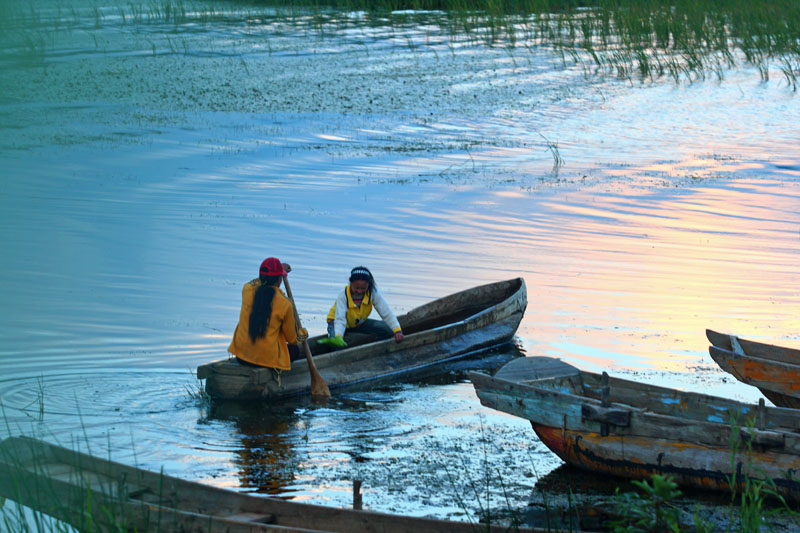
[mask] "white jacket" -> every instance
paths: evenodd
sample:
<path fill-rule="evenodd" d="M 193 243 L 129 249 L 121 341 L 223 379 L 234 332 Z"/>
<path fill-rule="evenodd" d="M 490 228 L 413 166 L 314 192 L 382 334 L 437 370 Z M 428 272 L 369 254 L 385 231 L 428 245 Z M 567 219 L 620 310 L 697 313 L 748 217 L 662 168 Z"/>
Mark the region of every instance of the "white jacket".
<path fill-rule="evenodd" d="M 387 302 L 378 290 L 374 289 L 365 295 L 364 299 L 360 307 L 355 306 L 349 293 L 349 284 L 340 293 L 337 298 L 332 310 L 334 313 L 334 334 L 338 336 L 343 336 L 348 325 L 348 314 L 350 315 L 351 327 L 367 319 L 373 307 L 377 310 L 384 322 L 395 332 L 401 331 L 401 327 L 398 320 Z"/>

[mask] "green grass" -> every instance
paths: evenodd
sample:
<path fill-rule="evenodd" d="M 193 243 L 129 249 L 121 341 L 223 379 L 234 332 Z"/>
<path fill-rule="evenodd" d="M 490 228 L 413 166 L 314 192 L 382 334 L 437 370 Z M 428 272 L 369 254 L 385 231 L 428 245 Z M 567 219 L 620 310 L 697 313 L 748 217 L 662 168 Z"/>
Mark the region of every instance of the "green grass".
<path fill-rule="evenodd" d="M 244 1 L 159 0 L 103 2 L 88 0 L 79 8 L 56 1 L 58 13 L 37 11 L 37 4 L 14 0 L 0 2 L 0 25 L 29 57 L 45 57 L 55 31 L 96 31 L 108 25 L 131 25 L 154 24 L 173 26 L 176 33 L 187 24 L 231 24 L 257 28 L 278 22 L 320 37 L 335 37 L 338 32 L 354 28 L 386 27 L 400 31 L 426 24 L 448 34 L 451 41 L 520 50 L 513 58 L 539 47 L 552 48 L 566 63 L 579 63 L 589 75 L 601 74 L 641 80 L 672 79 L 677 82 L 724 78 L 728 70 L 748 65 L 756 68 L 764 82 L 780 71 L 780 79 L 795 91 L 800 67 L 800 2 L 789 0 L 675 0 L 669 4 L 654 0 L 598 0 L 586 2 L 533 0 L 335 0 Z"/>
<path fill-rule="evenodd" d="M 135 531 L 145 525 L 140 531 L 159 531 L 176 530 L 166 520 L 160 507 L 152 508 L 128 498 L 128 485 L 123 478 L 117 479 L 112 475 L 104 478 L 104 467 L 92 468 L 80 461 L 71 464 L 72 468 L 55 476 L 48 474 L 53 467 L 52 459 L 40 453 L 40 449 L 32 444 L 30 449 L 23 440 L 17 446 L 0 448 L 0 503 L 4 503 L 0 516 L 0 527 L 3 531 L 26 532 L 52 531 L 56 532 Z M 159 484 L 152 499 L 155 505 L 170 501 L 172 497 L 161 485 L 164 475 L 162 470 Z M 66 448 L 78 451 L 79 447 L 73 441 L 73 446 Z"/>
<path fill-rule="evenodd" d="M 189 398 L 201 405 L 209 406 L 211 402 L 211 398 L 205 389 L 205 382 L 197 378 L 195 372 L 190 369 L 189 372 L 191 376 L 195 379 L 195 383 L 193 386 L 185 385 L 185 389 Z"/>
<path fill-rule="evenodd" d="M 800 60 L 800 3 L 790 0 L 767 1 L 675 0 L 669 3 L 653 0 L 547 1 L 543 0 L 330 0 L 323 2 L 312 0 L 294 0 L 283 8 L 296 14 L 308 9 L 316 13 L 317 27 L 336 21 L 338 25 L 364 24 L 407 25 L 429 20 L 431 11 L 439 12 L 442 26 L 447 27 L 452 36 L 467 37 L 491 46 L 553 46 L 564 59 L 579 62 L 589 71 L 596 70 L 609 72 L 624 78 L 653 79 L 669 76 L 677 81 L 703 79 L 710 76 L 721 79 L 726 70 L 744 64 L 755 65 L 764 81 L 768 81 L 772 69 L 780 70 L 788 84 L 796 91 Z M 341 13 L 362 12 L 362 18 L 337 18 Z M 258 5 L 279 5 L 270 1 Z"/>
<path fill-rule="evenodd" d="M 752 439 L 746 441 L 740 437 L 740 424 L 732 417 L 730 437 L 730 463 L 732 474 L 727 478 L 731 497 L 728 509 L 729 516 L 725 532 L 760 533 L 764 527 L 771 528 L 770 519 L 779 516 L 797 519 L 800 515 L 791 508 L 777 488 L 773 480 L 763 474 L 752 461 Z M 649 482 L 645 480 L 632 482 L 638 492 L 617 493 L 617 509 L 620 517 L 612 523 L 614 533 L 683 531 L 687 525 L 681 518 L 681 512 L 674 501 L 683 494 L 670 476 L 654 475 Z M 702 533 L 709 533 L 720 529 L 702 516 L 698 508 L 692 516 L 692 530 Z M 748 419 L 743 429 L 751 434 L 755 424 L 754 419 Z M 737 462 L 743 455 L 746 461 L 738 476 Z"/>

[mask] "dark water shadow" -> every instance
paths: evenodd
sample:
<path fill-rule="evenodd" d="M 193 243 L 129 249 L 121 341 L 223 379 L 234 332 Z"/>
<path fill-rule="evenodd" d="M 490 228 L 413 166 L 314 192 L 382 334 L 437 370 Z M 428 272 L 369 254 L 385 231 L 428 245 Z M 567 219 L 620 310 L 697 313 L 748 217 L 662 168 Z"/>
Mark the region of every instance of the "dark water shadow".
<path fill-rule="evenodd" d="M 526 356 L 526 352 L 523 347 L 520 340 L 516 339 L 504 345 L 475 353 L 451 361 L 447 361 L 421 369 L 413 374 L 409 375 L 408 380 L 423 385 L 446 385 L 465 381 L 469 372 L 476 371 L 481 371 L 492 374 L 504 365 L 513 359 Z"/>
<path fill-rule="evenodd" d="M 364 450 L 370 450 L 369 440 L 375 438 L 375 431 L 387 436 L 382 426 L 391 426 L 391 420 L 377 421 L 370 431 L 348 425 L 347 419 L 366 413 L 376 421 L 388 416 L 384 410 L 403 400 L 408 389 L 451 384 L 465 381 L 468 371 L 479 370 L 492 372 L 510 360 L 525 354 L 520 344 L 513 342 L 496 348 L 483 351 L 452 361 L 423 368 L 395 383 L 380 385 L 364 385 L 336 393 L 325 402 L 309 398 L 293 399 L 275 403 L 247 401 L 214 401 L 205 414 L 208 420 L 225 422 L 237 436 L 232 453 L 240 488 L 244 491 L 291 499 L 301 483 L 299 479 L 299 464 L 311 454 L 325 453 L 316 439 L 322 439 L 329 447 L 333 442 L 340 453 L 351 456 L 356 463 Z M 328 420 L 335 420 L 337 425 L 309 438 L 309 417 L 320 416 Z"/>
<path fill-rule="evenodd" d="M 297 475 L 295 467 L 298 461 L 296 450 L 296 437 L 291 429 L 298 424 L 300 418 L 296 404 L 269 406 L 240 402 L 214 403 L 209 409 L 208 414 L 209 419 L 232 423 L 239 433 L 241 445 L 233 451 L 233 462 L 238 470 L 239 485 L 247 491 L 286 498 L 291 498 L 291 486 L 295 483 Z"/>

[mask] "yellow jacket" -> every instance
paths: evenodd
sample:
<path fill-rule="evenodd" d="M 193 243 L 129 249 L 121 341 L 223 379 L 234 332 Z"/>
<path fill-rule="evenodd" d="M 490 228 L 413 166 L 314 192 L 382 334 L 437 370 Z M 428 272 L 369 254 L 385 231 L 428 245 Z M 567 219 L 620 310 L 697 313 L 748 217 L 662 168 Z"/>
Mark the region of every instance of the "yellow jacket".
<path fill-rule="evenodd" d="M 239 321 L 228 351 L 239 358 L 252 364 L 284 370 L 290 370 L 290 359 L 286 342 L 297 343 L 297 334 L 293 307 L 291 303 L 277 286 L 273 297 L 271 315 L 265 336 L 258 338 L 254 344 L 249 335 L 249 319 L 253 303 L 255 292 L 261 284 L 259 279 L 254 279 L 244 285 L 242 292 L 242 303 Z"/>
<path fill-rule="evenodd" d="M 366 292 L 360 306 L 355 306 L 350 290 L 349 283 L 338 296 L 327 316 L 327 322 L 334 322 L 335 335 L 342 336 L 346 329 L 355 327 L 368 318 L 374 306 L 385 323 L 395 332 L 401 331 L 401 326 L 389 305 L 376 288 L 372 293 Z"/>

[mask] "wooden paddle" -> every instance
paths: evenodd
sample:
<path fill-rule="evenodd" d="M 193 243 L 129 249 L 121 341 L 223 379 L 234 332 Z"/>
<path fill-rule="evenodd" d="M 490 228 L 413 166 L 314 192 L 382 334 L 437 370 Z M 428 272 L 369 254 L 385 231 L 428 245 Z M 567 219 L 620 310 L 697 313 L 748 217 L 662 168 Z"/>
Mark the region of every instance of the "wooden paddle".
<path fill-rule="evenodd" d="M 315 397 L 331 398 L 331 394 L 328 386 L 316 368 L 307 339 L 304 339 L 302 343 L 308 364 L 311 377 L 311 394 Z M 295 318 L 298 329 L 302 328 L 300 320 L 287 276 L 284 276 L 284 283 L 289 298 L 292 304 Z"/>

